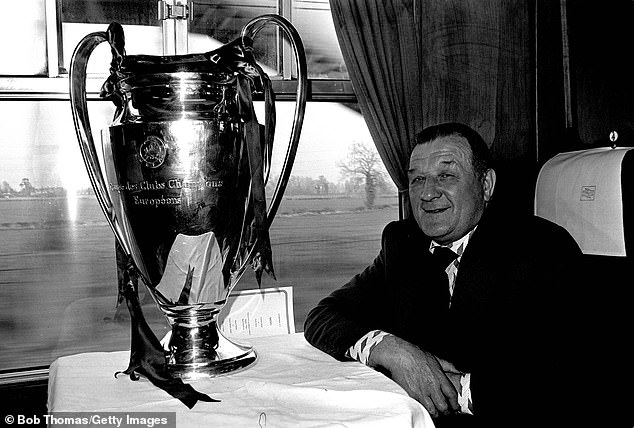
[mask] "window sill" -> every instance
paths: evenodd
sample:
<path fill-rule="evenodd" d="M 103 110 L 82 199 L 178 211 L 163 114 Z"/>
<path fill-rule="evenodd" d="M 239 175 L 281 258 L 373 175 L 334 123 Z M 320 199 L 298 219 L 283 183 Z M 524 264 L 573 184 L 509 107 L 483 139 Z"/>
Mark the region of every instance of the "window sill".
<path fill-rule="evenodd" d="M 52 77 L 0 77 L 0 100 L 69 100 L 69 89 L 68 76 Z M 310 79 L 307 100 L 312 101 L 356 102 L 357 100 L 352 87 L 352 83 L 348 80 Z M 277 99 L 286 101 L 295 99 L 296 81 L 290 80 L 272 80 L 273 89 Z M 88 100 L 100 100 L 99 93 L 101 86 L 107 76 L 100 75 L 95 77 L 89 77 L 86 82 Z"/>

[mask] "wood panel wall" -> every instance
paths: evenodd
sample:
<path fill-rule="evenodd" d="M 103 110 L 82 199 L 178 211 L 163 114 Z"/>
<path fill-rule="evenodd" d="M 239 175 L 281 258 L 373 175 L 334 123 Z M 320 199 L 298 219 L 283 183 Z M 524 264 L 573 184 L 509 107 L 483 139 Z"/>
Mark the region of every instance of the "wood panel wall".
<path fill-rule="evenodd" d="M 514 203 L 532 211 L 532 198 L 538 154 L 538 138 L 543 127 L 554 128 L 561 125 L 560 114 L 563 104 L 561 86 L 561 33 L 559 29 L 559 2 L 543 0 L 528 1 L 516 0 L 431 0 L 420 1 L 422 22 L 423 94 L 429 94 L 423 101 L 423 123 L 427 124 L 448 121 L 464 122 L 476 129 L 490 145 L 498 164 L 497 169 L 499 177 L 496 197 L 512 198 Z M 548 101 L 538 94 L 548 94 Z"/>
<path fill-rule="evenodd" d="M 484 0 L 452 1 L 430 0 L 421 2 L 424 31 L 421 38 L 424 56 L 425 93 L 430 95 L 424 102 L 424 124 L 452 120 L 465 122 L 477 129 L 490 144 L 499 165 L 500 184 L 499 193 L 512 198 L 524 209 L 531 210 L 536 176 L 543 163 L 557 153 L 605 143 L 610 130 L 619 130 L 622 136 L 621 144 L 634 145 L 631 129 L 634 118 L 634 67 L 629 64 L 634 53 L 634 33 L 631 29 L 634 21 L 634 3 L 630 0 L 612 0 L 608 3 L 570 0 Z"/>
<path fill-rule="evenodd" d="M 435 123 L 445 121 L 457 121 L 466 122 L 479 131 L 501 160 L 533 156 L 534 146 L 531 142 L 533 123 L 533 31 L 532 26 L 534 9 L 528 1 L 485 1 L 421 1 L 422 30 L 421 35 L 423 67 L 421 71 L 423 78 L 423 123 Z"/>
<path fill-rule="evenodd" d="M 632 131 L 634 124 L 634 29 L 634 2 L 630 0 L 611 0 L 607 2 L 596 2 L 568 0 L 567 5 L 570 44 L 569 48 L 571 69 L 573 126 L 579 138 L 578 142 L 572 141 L 572 145 L 577 143 L 584 147 L 598 144 L 602 145 L 609 144 L 607 137 L 612 130 L 618 130 L 625 139 L 619 141 L 619 145 L 634 146 Z"/>

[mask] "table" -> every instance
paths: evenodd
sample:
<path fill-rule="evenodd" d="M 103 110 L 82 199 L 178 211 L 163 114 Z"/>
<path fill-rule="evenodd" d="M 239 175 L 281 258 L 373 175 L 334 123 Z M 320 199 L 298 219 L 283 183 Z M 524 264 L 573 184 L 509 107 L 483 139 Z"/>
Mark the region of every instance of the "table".
<path fill-rule="evenodd" d="M 146 380 L 132 381 L 125 374 L 115 378 L 113 373 L 126 369 L 130 351 L 85 353 L 62 357 L 54 361 L 49 370 L 48 412 L 176 412 L 176 427 L 315 427 L 334 426 L 357 427 L 399 427 L 434 428 L 433 423 L 428 413 L 419 403 L 412 399 L 395 383 L 383 375 L 357 362 L 340 362 L 308 344 L 301 333 L 266 337 L 256 337 L 240 341 L 252 343 L 258 354 L 257 362 L 247 369 L 218 377 L 191 381 L 192 387 L 221 402 L 199 402 L 190 410 L 180 402 Z"/>

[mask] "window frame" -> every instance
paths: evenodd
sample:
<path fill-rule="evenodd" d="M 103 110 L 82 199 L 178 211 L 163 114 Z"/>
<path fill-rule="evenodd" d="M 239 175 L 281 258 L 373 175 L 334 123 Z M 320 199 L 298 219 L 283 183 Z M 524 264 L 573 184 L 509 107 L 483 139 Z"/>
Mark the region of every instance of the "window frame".
<path fill-rule="evenodd" d="M 45 20 L 47 40 L 47 76 L 0 76 L 0 100 L 69 100 L 68 71 L 63 69 L 61 5 L 61 0 L 45 0 Z M 307 101 L 328 101 L 352 103 L 357 102 L 350 79 L 320 79 L 308 78 Z M 282 78 L 272 79 L 272 85 L 278 99 L 283 100 L 295 100 L 296 81 L 292 76 L 292 53 L 290 48 L 280 37 L 278 41 Z M 185 50 L 189 27 L 186 19 L 168 19 L 162 21 L 162 38 L 165 52 L 177 53 L 182 47 L 182 42 L 172 43 L 168 39 L 184 40 Z M 87 100 L 99 100 L 99 90 L 107 75 L 93 75 L 86 78 Z M 278 13 L 287 18 L 291 16 L 293 0 L 278 0 Z M 191 8 L 197 0 L 166 0 L 166 3 L 174 5 L 186 5 Z"/>
<path fill-rule="evenodd" d="M 47 76 L 0 76 L 0 101 L 70 101 L 68 72 L 62 68 L 63 62 L 61 20 L 61 0 L 45 0 L 45 19 L 47 42 Z M 357 98 L 354 93 L 351 81 L 347 79 L 314 79 L 308 78 L 307 102 L 318 102 L 357 103 Z M 49 366 L 35 366 L 12 370 L 0 370 L 0 388 L 4 389 L 17 385 L 27 386 L 33 384 L 46 384 L 49 373 Z M 282 66 L 282 79 L 272 79 L 272 86 L 278 100 L 291 101 L 296 99 L 297 80 L 292 78 L 290 68 L 292 53 L 289 46 L 285 46 L 280 39 Z M 107 75 L 91 75 L 86 78 L 87 101 L 104 101 L 99 95 L 100 88 Z M 287 19 L 292 11 L 293 0 L 278 0 L 278 8 Z M 178 25 L 179 23 L 167 23 L 163 22 L 163 39 L 174 32 L 174 28 L 164 28 L 169 25 Z M 172 3 L 181 3 L 183 0 L 167 0 Z"/>
<path fill-rule="evenodd" d="M 45 77 L 0 77 L 0 99 L 5 100 L 70 100 L 68 75 L 53 78 Z M 308 78 L 307 101 L 317 101 L 351 103 L 357 103 L 357 98 L 353 91 L 351 80 L 313 79 Z M 277 98 L 284 101 L 295 100 L 296 80 L 272 80 L 272 86 Z M 102 100 L 99 94 L 100 88 L 107 76 L 90 76 L 86 78 L 87 100 L 91 101 Z"/>

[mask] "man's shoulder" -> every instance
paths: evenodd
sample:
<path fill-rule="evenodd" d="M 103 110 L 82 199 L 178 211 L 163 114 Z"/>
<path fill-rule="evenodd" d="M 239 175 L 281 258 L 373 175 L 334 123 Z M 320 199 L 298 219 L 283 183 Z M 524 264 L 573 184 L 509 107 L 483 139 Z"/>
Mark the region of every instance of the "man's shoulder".
<path fill-rule="evenodd" d="M 545 242 L 557 246 L 561 245 L 568 246 L 572 249 L 578 248 L 576 242 L 572 236 L 564 227 L 549 220 L 535 215 L 531 213 L 521 213 L 497 210 L 490 212 L 483 224 L 482 228 L 484 233 L 499 237 L 499 239 L 506 241 L 511 240 L 522 243 L 525 247 L 538 246 Z"/>
<path fill-rule="evenodd" d="M 534 215 L 527 215 L 523 222 L 524 228 L 518 228 L 519 232 L 527 236 L 534 236 L 539 238 L 554 239 L 574 240 L 569 233 L 564 227 L 547 219 Z"/>
<path fill-rule="evenodd" d="M 546 232 L 567 233 L 563 227 L 547 219 L 537 216 L 531 212 L 521 211 L 505 205 L 499 203 L 491 205 L 486 211 L 482 222 L 499 229 L 506 229 L 505 233 L 509 233 L 509 228 L 512 233 L 530 233 L 543 231 Z"/>
<path fill-rule="evenodd" d="M 424 235 L 413 218 L 410 218 L 393 221 L 389 223 L 384 227 L 383 234 L 384 239 L 387 238 L 397 238 L 401 239 L 406 238 L 415 238 L 424 237 Z"/>
<path fill-rule="evenodd" d="M 393 221 L 389 223 L 384 227 L 382 235 L 382 248 L 384 251 L 389 250 L 395 250 L 398 252 L 405 252 L 414 247 L 425 247 L 429 243 L 429 238 L 424 235 L 413 218 L 409 218 L 403 220 Z"/>

